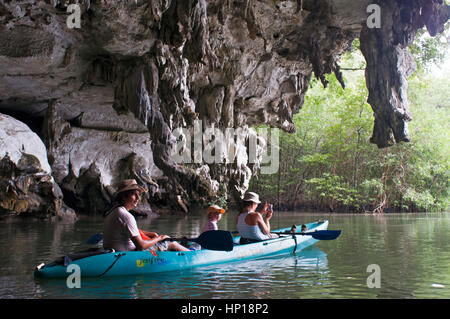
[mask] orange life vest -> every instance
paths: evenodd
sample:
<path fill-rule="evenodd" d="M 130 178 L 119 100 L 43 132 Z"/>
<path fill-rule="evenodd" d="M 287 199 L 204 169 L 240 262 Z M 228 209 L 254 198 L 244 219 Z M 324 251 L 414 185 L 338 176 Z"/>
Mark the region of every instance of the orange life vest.
<path fill-rule="evenodd" d="M 141 236 L 142 239 L 145 240 L 150 240 L 151 238 L 146 235 L 141 231 L 143 230 L 139 230 L 139 232 Z"/>

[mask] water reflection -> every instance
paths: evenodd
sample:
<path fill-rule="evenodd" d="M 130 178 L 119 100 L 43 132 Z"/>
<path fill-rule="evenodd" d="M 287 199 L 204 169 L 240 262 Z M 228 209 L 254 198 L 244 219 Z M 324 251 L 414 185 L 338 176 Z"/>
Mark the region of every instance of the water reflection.
<path fill-rule="evenodd" d="M 81 289 L 68 289 L 64 280 L 34 281 L 32 270 L 40 262 L 48 262 L 63 254 L 88 248 L 86 241 L 91 235 L 101 231 L 104 219 L 87 217 L 73 224 L 51 223 L 26 219 L 0 222 L 0 298 L 314 298 L 450 298 L 450 214 L 400 214 L 370 215 L 310 214 L 291 212 L 281 212 L 273 219 L 272 228 L 288 226 L 294 223 L 306 223 L 322 218 L 330 220 L 330 229 L 342 229 L 342 235 L 336 240 L 318 242 L 314 246 L 295 254 L 200 268 L 178 273 L 161 274 L 142 277 L 83 279 Z M 177 215 L 137 220 L 139 227 L 175 236 L 198 236 L 206 218 L 203 212 L 191 216 Z M 369 264 L 378 264 L 381 269 L 381 289 L 368 289 L 366 282 L 368 275 L 366 269 Z M 235 213 L 227 212 L 219 224 L 220 229 L 234 230 Z"/>
<path fill-rule="evenodd" d="M 316 246 L 327 251 L 330 264 L 331 279 L 342 289 L 337 295 L 346 297 L 385 298 L 450 298 L 450 292 L 450 214 L 396 214 L 374 215 L 334 215 L 329 217 L 330 225 L 343 230 L 343 234 L 336 243 L 321 242 Z M 371 289 L 367 287 L 366 282 L 367 276 L 366 267 L 371 264 L 378 264 L 381 269 L 381 289 Z M 438 289 L 432 283 L 437 283 L 445 287 Z"/>

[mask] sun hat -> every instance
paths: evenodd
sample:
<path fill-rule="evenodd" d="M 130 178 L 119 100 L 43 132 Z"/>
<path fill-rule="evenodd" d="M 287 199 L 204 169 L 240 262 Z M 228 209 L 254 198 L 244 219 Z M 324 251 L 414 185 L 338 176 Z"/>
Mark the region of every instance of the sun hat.
<path fill-rule="evenodd" d="M 211 205 L 213 206 L 209 206 L 207 210 L 207 214 L 213 213 L 217 212 L 221 214 L 225 213 L 225 210 L 217 205 Z"/>
<path fill-rule="evenodd" d="M 125 179 L 127 180 L 122 180 L 118 185 L 118 189 L 116 193 L 116 196 L 120 193 L 131 190 L 137 190 L 142 193 L 148 191 L 148 189 L 137 184 L 137 183 L 135 179 Z"/>
<path fill-rule="evenodd" d="M 242 199 L 242 200 L 247 202 L 248 201 L 253 202 L 259 204 L 262 202 L 259 199 L 259 195 L 253 192 L 247 192 Z"/>

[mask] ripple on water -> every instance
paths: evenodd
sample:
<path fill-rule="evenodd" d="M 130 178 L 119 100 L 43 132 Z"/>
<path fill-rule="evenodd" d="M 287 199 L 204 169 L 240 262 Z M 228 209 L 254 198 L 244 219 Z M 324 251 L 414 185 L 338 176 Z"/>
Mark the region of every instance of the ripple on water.
<path fill-rule="evenodd" d="M 330 222 L 330 229 L 342 229 L 342 235 L 336 240 L 319 242 L 311 248 L 293 254 L 205 267 L 174 273 L 97 279 L 82 279 L 82 289 L 68 289 L 64 280 L 34 280 L 32 270 L 37 263 L 49 261 L 68 252 L 87 248 L 85 242 L 91 235 L 101 231 L 101 221 L 91 221 L 87 218 L 72 225 L 24 222 L 0 223 L 0 243 L 6 243 L 0 251 L 0 298 L 245 298 L 450 298 L 450 278 L 447 273 L 450 262 L 450 219 L 447 213 L 431 217 L 427 215 L 388 215 L 382 216 L 326 215 Z M 186 218 L 166 218 L 154 219 L 144 229 L 157 229 L 161 233 L 173 233 L 197 235 L 205 217 L 198 215 L 189 216 L 190 223 L 185 222 Z M 368 275 L 367 266 L 371 264 L 378 264 L 381 269 L 381 288 L 367 288 Z M 282 224 L 290 225 L 296 220 L 316 220 L 317 216 L 308 216 L 291 213 L 281 217 Z M 231 215 L 224 217 L 223 225 L 233 225 L 234 219 Z"/>

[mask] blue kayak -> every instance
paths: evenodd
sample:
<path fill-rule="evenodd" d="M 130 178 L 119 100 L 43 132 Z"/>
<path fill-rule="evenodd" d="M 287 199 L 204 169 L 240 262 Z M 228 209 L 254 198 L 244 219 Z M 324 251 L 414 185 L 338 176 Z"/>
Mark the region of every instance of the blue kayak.
<path fill-rule="evenodd" d="M 49 278 L 67 278 L 73 271 L 74 267 L 69 266 L 78 264 L 81 277 L 100 277 L 130 275 L 142 275 L 161 272 L 177 271 L 191 268 L 264 257 L 297 252 L 316 243 L 318 240 L 309 235 L 297 235 L 285 233 L 278 238 L 247 244 L 239 244 L 240 237 L 233 237 L 234 245 L 232 251 L 215 251 L 206 249 L 183 252 L 165 251 L 158 252 L 140 251 L 131 251 L 117 252 L 97 249 L 80 256 L 73 260 L 62 257 L 58 260 L 51 263 L 37 266 L 34 273 L 36 277 Z M 328 220 L 306 224 L 309 232 L 326 230 L 328 226 Z M 288 232 L 291 227 L 273 231 L 280 233 Z M 300 229 L 301 225 L 296 227 Z"/>

